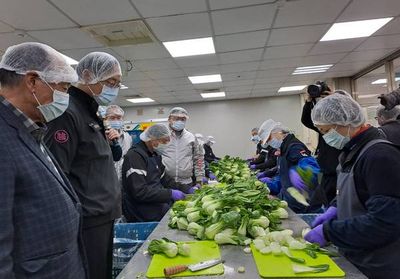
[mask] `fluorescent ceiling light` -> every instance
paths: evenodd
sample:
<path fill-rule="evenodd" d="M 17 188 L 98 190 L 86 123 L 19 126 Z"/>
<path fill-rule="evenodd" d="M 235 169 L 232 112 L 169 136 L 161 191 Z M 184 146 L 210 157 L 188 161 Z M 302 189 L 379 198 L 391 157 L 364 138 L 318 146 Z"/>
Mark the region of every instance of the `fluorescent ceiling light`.
<path fill-rule="evenodd" d="M 77 65 L 78 63 L 78 61 L 61 53 L 61 54 L 69 65 Z"/>
<path fill-rule="evenodd" d="M 278 91 L 278 92 L 282 92 L 297 91 L 303 90 L 307 85 L 300 85 L 298 86 L 293 86 L 281 87 Z"/>
<path fill-rule="evenodd" d="M 174 57 L 181 57 L 188 56 L 201 55 L 215 53 L 215 49 L 212 37 L 207 37 L 205 38 L 182 40 L 177 41 L 163 42 L 163 43 L 173 58 Z"/>
<path fill-rule="evenodd" d="M 387 83 L 387 79 L 379 79 L 374 81 L 370 84 L 377 85 L 381 84 L 385 84 Z M 395 80 L 396 81 L 400 81 L 400 77 L 396 77 Z"/>
<path fill-rule="evenodd" d="M 201 93 L 202 98 L 218 98 L 227 96 L 225 94 L 225 92 L 215 92 L 211 93 Z"/>
<path fill-rule="evenodd" d="M 377 97 L 381 94 L 369 94 L 365 95 L 359 95 L 357 96 L 359 99 L 363 99 Z"/>
<path fill-rule="evenodd" d="M 325 72 L 334 65 L 332 64 L 327 64 L 325 65 L 306 66 L 301 67 L 297 67 L 293 73 L 291 74 L 294 75 L 305 74 L 320 73 Z"/>
<path fill-rule="evenodd" d="M 389 16 L 388 18 L 384 18 L 365 20 L 344 22 L 338 23 L 333 24 L 326 34 L 322 37 L 320 41 L 327 41 L 347 39 L 355 38 L 368 37 L 374 33 L 381 28 L 391 20 L 394 18 Z"/>
<path fill-rule="evenodd" d="M 121 83 L 120 88 L 122 90 L 130 88 L 126 86 L 122 84 Z"/>
<path fill-rule="evenodd" d="M 213 82 L 221 82 L 222 80 L 221 75 L 219 74 L 214 74 L 216 75 L 212 75 L 194 76 L 190 76 L 188 77 L 192 84 L 210 83 Z"/>
<path fill-rule="evenodd" d="M 154 100 L 150 98 L 134 98 L 130 99 L 125 99 L 128 101 L 134 103 L 147 103 L 154 102 Z"/>

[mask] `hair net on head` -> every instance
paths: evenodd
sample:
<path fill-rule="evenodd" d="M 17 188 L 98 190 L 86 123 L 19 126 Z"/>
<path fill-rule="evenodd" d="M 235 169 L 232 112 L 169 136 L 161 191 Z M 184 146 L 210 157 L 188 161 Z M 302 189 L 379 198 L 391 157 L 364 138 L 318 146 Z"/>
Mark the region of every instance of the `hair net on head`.
<path fill-rule="evenodd" d="M 140 134 L 140 139 L 145 142 L 152 140 L 155 140 L 163 138 L 168 137 L 172 134 L 171 133 L 169 129 L 165 124 L 159 124 L 161 123 L 157 124 L 152 125 L 154 126 L 149 126 L 144 132 Z"/>
<path fill-rule="evenodd" d="M 98 109 L 98 111 L 97 111 L 100 118 L 104 119 L 106 116 L 106 111 L 107 107 L 105 106 L 99 106 Z"/>
<path fill-rule="evenodd" d="M 107 107 L 106 112 L 106 116 L 113 115 L 115 115 L 123 117 L 124 116 L 124 112 L 120 106 L 116 105 L 111 105 Z"/>
<path fill-rule="evenodd" d="M 328 96 L 317 102 L 315 106 L 312 111 L 312 119 L 315 125 L 336 125 L 357 127 L 363 125 L 366 121 L 364 114 L 360 105 L 354 100 L 345 95 L 337 94 L 333 94 Z"/>
<path fill-rule="evenodd" d="M 200 144 L 204 144 L 204 136 L 202 134 L 198 133 L 197 133 L 194 135 L 197 140 Z"/>
<path fill-rule="evenodd" d="M 207 143 L 210 143 L 215 144 L 216 142 L 215 138 L 212 136 L 208 136 L 207 139 Z"/>
<path fill-rule="evenodd" d="M 250 131 L 253 133 L 258 133 L 259 129 L 260 128 L 254 128 Z"/>
<path fill-rule="evenodd" d="M 83 84 L 94 84 L 99 82 L 108 79 L 113 76 L 118 75 L 122 75 L 121 67 L 117 59 L 113 56 L 107 53 L 103 52 L 92 52 L 83 57 L 79 62 L 76 68 L 76 71 L 79 77 L 79 82 Z M 87 70 L 90 72 L 90 80 L 84 80 L 84 71 Z"/>
<path fill-rule="evenodd" d="M 67 63 L 65 58 L 59 52 L 47 45 L 34 42 L 28 42 L 9 47 L 4 54 L 0 62 L 0 68 L 5 70 L 12 71 L 18 74 L 24 75 L 30 72 L 34 72 L 38 74 L 41 79 L 49 83 L 61 83 L 59 82 L 75 83 L 78 79 L 77 75 L 74 69 Z"/>
<path fill-rule="evenodd" d="M 269 120 L 264 121 L 260 127 L 258 131 L 258 133 L 261 139 L 263 144 L 267 141 L 270 135 L 273 130 L 281 125 L 281 123 L 279 122 L 277 122 L 271 119 L 267 119 Z"/>
<path fill-rule="evenodd" d="M 169 116 L 186 117 L 186 119 L 189 119 L 189 117 L 188 113 L 184 108 L 180 107 L 175 107 L 171 109 L 169 113 Z"/>

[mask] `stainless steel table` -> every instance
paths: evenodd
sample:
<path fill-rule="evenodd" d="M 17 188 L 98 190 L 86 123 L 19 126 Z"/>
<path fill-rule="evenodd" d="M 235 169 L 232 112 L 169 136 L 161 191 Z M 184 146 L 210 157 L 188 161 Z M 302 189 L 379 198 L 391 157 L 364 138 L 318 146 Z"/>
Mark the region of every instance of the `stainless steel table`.
<path fill-rule="evenodd" d="M 230 278 L 238 278 L 243 279 L 252 278 L 261 278 L 258 273 L 252 254 L 244 254 L 242 246 L 222 245 L 220 248 L 222 257 L 225 261 L 224 266 L 225 271 L 223 275 L 215 276 L 200 276 L 192 277 L 197 279 Z M 145 253 L 148 247 L 149 241 L 146 241 L 133 257 L 116 279 L 125 279 L 146 278 L 146 272 L 151 260 L 151 256 Z M 149 240 L 154 239 L 158 239 L 165 237 L 175 241 L 189 241 L 194 239 L 185 231 L 172 230 L 168 226 L 169 214 L 167 214 L 161 221 L 149 237 Z M 352 279 L 368 279 L 361 272 L 343 257 L 333 259 L 346 273 L 345 278 Z M 284 220 L 282 227 L 292 229 L 295 235 L 301 234 L 302 229 L 308 227 L 308 226 L 302 219 L 292 212 L 289 212 L 289 219 Z M 240 266 L 245 266 L 245 273 L 238 273 L 236 269 Z"/>

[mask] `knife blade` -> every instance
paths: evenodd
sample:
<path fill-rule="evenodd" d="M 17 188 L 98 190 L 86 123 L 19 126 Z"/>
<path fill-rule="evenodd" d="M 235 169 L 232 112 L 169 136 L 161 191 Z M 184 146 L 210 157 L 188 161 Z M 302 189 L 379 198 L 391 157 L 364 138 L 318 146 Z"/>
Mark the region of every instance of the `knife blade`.
<path fill-rule="evenodd" d="M 188 269 L 193 272 L 209 268 L 224 262 L 222 259 L 212 259 L 214 260 L 210 260 L 201 262 L 195 264 L 187 265 L 179 265 L 171 267 L 165 268 L 164 269 L 164 275 L 167 277 L 186 271 Z"/>

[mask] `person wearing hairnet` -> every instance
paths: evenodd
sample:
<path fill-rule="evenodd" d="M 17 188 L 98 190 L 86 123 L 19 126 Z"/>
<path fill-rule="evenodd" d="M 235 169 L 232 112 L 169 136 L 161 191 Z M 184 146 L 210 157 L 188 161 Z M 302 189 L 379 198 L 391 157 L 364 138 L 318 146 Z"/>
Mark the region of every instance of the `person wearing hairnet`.
<path fill-rule="evenodd" d="M 292 196 L 288 191 L 289 188 L 293 187 L 307 197 L 310 202 L 313 197 L 317 183 L 316 179 L 319 171 L 318 165 L 307 148 L 304 143 L 297 139 L 294 134 L 290 133 L 288 128 L 284 127 L 282 124 L 271 119 L 267 119 L 260 127 L 259 132 L 264 149 L 268 145 L 275 149 L 280 149 L 280 156 L 278 162 L 279 175 L 281 188 L 278 197 L 288 202 L 289 207 L 296 213 L 308 213 L 320 210 L 321 204 L 312 204 L 308 206 L 301 203 Z M 294 170 L 299 168 L 312 170 L 312 175 L 307 182 L 298 176 Z"/>
<path fill-rule="evenodd" d="M 398 145 L 400 145 L 400 120 L 397 119 L 400 115 L 400 108 L 398 107 L 394 107 L 394 108 L 390 110 L 386 110 L 384 106 L 379 106 L 377 109 L 376 116 L 375 118 L 380 126 L 380 131 L 382 131 L 388 140 Z"/>
<path fill-rule="evenodd" d="M 134 146 L 128 152 L 125 157 L 122 169 L 123 195 L 123 213 L 128 222 L 141 222 L 160 221 L 174 201 L 180 200 L 185 198 L 185 194 L 194 192 L 196 188 L 178 183 L 166 173 L 160 154 L 170 143 L 170 137 L 171 133 L 168 127 L 163 124 L 156 124 L 147 128 L 140 136 L 140 142 Z"/>
<path fill-rule="evenodd" d="M 163 159 L 163 163 L 166 168 L 166 173 L 180 183 L 190 185 L 196 184 L 198 187 L 202 182 L 205 175 L 204 153 L 203 148 L 199 148 L 199 143 L 195 136 L 185 128 L 186 122 L 189 118 L 188 112 L 183 108 L 179 107 L 175 107 L 170 110 L 168 119 L 171 132 L 171 142 L 161 153 Z"/>
<path fill-rule="evenodd" d="M 70 84 L 76 82 L 78 78 L 73 68 L 68 64 L 60 53 L 47 45 L 29 42 L 9 47 L 5 52 L 0 62 L 0 142 L 0 202 L 1 206 L 0 215 L 1 224 L 0 235 L 0 278 L 23 278 L 60 279 L 87 278 L 81 234 L 81 208 L 79 200 L 74 190 L 54 158 L 43 142 L 43 135 L 46 129 L 46 123 L 61 116 L 67 108 L 70 96 L 66 93 Z"/>
<path fill-rule="evenodd" d="M 114 161 L 121 158 L 113 158 L 110 144 L 121 148 L 116 140 L 119 136 L 118 132 L 110 128 L 105 136 L 106 130 L 101 119 L 97 115 L 99 105 L 109 105 L 117 96 L 121 80 L 121 70 L 118 60 L 109 54 L 102 52 L 92 52 L 83 57 L 79 62 L 76 69 L 79 79 L 76 86 L 71 86 L 68 91 L 70 98 L 69 106 L 64 114 L 49 123 L 49 127 L 46 137 L 46 143 L 58 161 L 63 171 L 70 180 L 82 203 L 83 213 L 83 229 L 84 243 L 88 260 L 90 278 L 96 279 L 111 278 L 112 274 L 112 259 L 113 229 L 114 219 L 121 217 L 121 189 L 114 166 Z"/>
<path fill-rule="evenodd" d="M 216 142 L 215 138 L 212 136 L 208 136 L 206 140 L 203 145 L 205 153 L 205 161 L 209 163 L 220 160 L 214 153 L 212 149 L 212 144 L 213 146 Z"/>
<path fill-rule="evenodd" d="M 398 278 L 400 271 L 400 189 L 399 185 L 400 177 L 400 148 L 383 139 L 378 129 L 365 124 L 366 120 L 360 105 L 350 97 L 335 94 L 325 98 L 317 103 L 312 113 L 313 121 L 323 135 L 325 141 L 333 147 L 342 150 L 339 159 L 337 189 L 337 206 L 331 207 L 314 221 L 312 230 L 304 236 L 306 240 L 324 246 L 331 242 L 339 248 L 340 252 L 369 278 Z"/>
<path fill-rule="evenodd" d="M 256 148 L 256 155 L 252 158 L 249 161 L 249 165 L 250 169 L 255 170 L 260 170 L 264 171 L 265 169 L 265 162 L 266 162 L 270 147 L 263 148 L 261 142 L 262 144 L 262 141 L 259 135 L 259 129 L 254 127 L 251 131 L 251 138 L 250 138 L 253 143 L 257 145 Z"/>
<path fill-rule="evenodd" d="M 122 183 L 121 173 L 123 161 L 123 157 L 128 151 L 132 146 L 133 143 L 132 136 L 124 130 L 124 121 L 123 123 L 124 112 L 120 106 L 116 105 L 109 105 L 106 109 L 104 121 L 106 127 L 109 127 L 117 131 L 119 135 L 118 142 L 122 149 L 122 156 L 120 160 L 114 162 L 119 182 Z"/>

